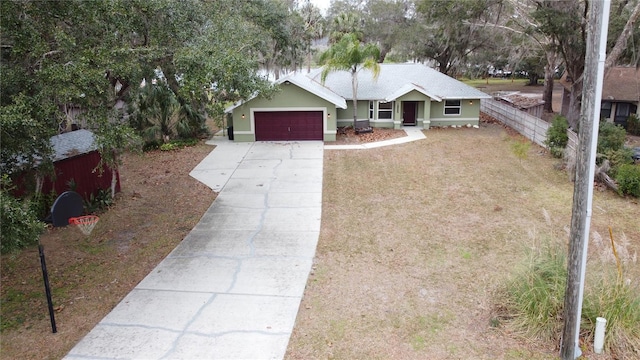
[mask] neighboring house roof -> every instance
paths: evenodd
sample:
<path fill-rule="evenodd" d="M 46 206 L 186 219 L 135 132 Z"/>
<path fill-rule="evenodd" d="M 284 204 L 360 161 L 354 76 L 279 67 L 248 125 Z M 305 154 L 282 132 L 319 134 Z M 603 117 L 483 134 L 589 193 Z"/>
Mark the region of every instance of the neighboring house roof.
<path fill-rule="evenodd" d="M 605 100 L 621 102 L 636 102 L 640 101 L 640 70 L 633 67 L 613 67 L 608 69 L 603 78 L 602 99 L 600 100 Z M 570 91 L 572 82 L 566 71 L 558 82 L 568 91 Z"/>
<path fill-rule="evenodd" d="M 49 139 L 53 149 L 53 162 L 83 154 L 96 150 L 95 139 L 94 134 L 90 131 L 82 129 L 73 131 L 54 136 Z"/>
<path fill-rule="evenodd" d="M 632 101 L 636 102 L 640 101 L 640 70 L 633 67 L 612 67 L 607 72 L 604 77 L 602 93 L 602 100 L 625 101 Z"/>
<path fill-rule="evenodd" d="M 422 64 L 413 63 L 405 64 L 380 64 L 380 72 L 378 78 L 374 80 L 372 71 L 361 69 L 358 75 L 358 99 L 369 100 L 391 101 L 413 90 L 419 91 L 437 101 L 449 99 L 468 99 L 491 98 L 490 96 L 474 88 Z M 346 99 L 352 99 L 351 74 L 346 71 L 337 71 L 329 74 L 323 85 Z M 322 70 L 321 68 L 311 72 L 309 76 L 319 82 Z"/>

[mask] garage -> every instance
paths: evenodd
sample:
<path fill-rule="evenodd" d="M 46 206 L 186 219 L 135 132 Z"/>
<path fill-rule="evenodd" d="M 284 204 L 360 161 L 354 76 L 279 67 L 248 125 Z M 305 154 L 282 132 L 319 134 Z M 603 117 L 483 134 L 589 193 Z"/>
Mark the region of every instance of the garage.
<path fill-rule="evenodd" d="M 256 141 L 281 141 L 304 140 L 323 140 L 323 111 L 277 111 L 275 112 L 254 112 Z"/>

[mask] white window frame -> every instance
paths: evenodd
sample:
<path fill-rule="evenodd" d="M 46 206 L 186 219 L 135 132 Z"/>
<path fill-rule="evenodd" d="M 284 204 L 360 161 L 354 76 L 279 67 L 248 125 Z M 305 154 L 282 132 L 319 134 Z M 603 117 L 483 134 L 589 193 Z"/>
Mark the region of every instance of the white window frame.
<path fill-rule="evenodd" d="M 375 110 L 374 105 L 374 101 L 369 101 L 369 118 L 370 120 L 374 119 Z"/>
<path fill-rule="evenodd" d="M 451 99 L 453 100 L 444 100 L 443 113 L 446 116 L 457 116 L 461 115 L 462 100 L 455 100 Z M 455 113 L 450 113 L 446 112 L 449 110 L 457 110 L 457 112 Z"/>
<path fill-rule="evenodd" d="M 378 115 L 377 119 L 389 120 L 393 120 L 393 118 L 394 102 L 392 101 L 390 102 L 385 102 L 387 103 L 379 102 L 378 101 L 377 117 Z M 389 104 L 390 108 L 386 109 L 381 109 L 380 105 L 382 105 L 383 104 Z M 380 117 L 381 113 L 388 113 L 391 115 L 388 117 Z"/>

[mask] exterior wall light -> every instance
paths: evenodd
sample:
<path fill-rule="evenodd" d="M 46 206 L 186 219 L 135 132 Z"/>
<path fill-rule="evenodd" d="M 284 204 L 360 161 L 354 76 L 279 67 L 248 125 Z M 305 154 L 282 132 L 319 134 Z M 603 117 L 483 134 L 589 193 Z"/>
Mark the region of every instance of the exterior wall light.
<path fill-rule="evenodd" d="M 469 105 L 473 105 L 473 100 L 470 100 L 469 103 Z"/>
<path fill-rule="evenodd" d="M 243 114 L 241 116 L 243 120 L 245 118 L 245 114 Z"/>

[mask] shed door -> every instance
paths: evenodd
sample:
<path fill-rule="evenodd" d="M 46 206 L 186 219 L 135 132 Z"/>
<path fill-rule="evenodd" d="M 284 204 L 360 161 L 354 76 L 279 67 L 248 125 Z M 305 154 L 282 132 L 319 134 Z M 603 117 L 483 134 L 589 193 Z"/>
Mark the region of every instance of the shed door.
<path fill-rule="evenodd" d="M 280 141 L 303 140 L 323 140 L 323 111 L 282 111 L 280 112 L 254 112 L 256 141 Z"/>

